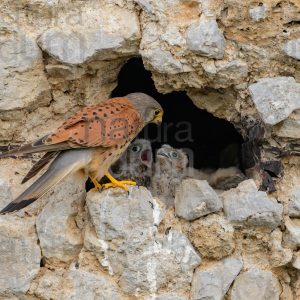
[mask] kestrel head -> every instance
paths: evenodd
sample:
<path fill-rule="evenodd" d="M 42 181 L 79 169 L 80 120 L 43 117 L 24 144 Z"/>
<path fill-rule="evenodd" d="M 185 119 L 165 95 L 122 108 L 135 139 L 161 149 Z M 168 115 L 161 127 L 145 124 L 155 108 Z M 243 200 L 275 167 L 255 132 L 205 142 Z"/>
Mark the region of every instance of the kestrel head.
<path fill-rule="evenodd" d="M 150 141 L 143 139 L 137 139 L 128 147 L 126 155 L 127 155 L 127 162 L 129 163 L 138 164 L 142 164 L 149 168 L 151 168 L 153 160 L 151 144 Z"/>
<path fill-rule="evenodd" d="M 152 149 L 150 141 L 143 139 L 136 139 L 127 149 L 120 159 L 111 167 L 113 174 L 118 177 L 125 175 L 130 174 L 131 178 L 134 178 L 142 185 L 149 183 L 153 165 L 153 160 Z"/>
<path fill-rule="evenodd" d="M 188 164 L 188 158 L 186 153 L 179 149 L 175 149 L 169 145 L 165 144 L 157 151 L 156 158 L 157 162 L 160 166 L 161 171 L 164 172 L 180 172 L 184 171 Z"/>
<path fill-rule="evenodd" d="M 148 95 L 143 93 L 131 93 L 126 96 L 132 103 L 139 112 L 143 118 L 145 125 L 149 123 L 153 123 L 158 124 L 162 122 L 163 110 L 161 106 L 155 99 Z"/>

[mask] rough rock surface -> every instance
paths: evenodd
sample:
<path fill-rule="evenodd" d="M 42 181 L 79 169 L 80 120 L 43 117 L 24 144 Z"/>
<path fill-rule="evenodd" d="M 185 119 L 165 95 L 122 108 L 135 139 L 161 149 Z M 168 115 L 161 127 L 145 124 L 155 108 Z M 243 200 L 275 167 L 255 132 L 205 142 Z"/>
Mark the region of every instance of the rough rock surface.
<path fill-rule="evenodd" d="M 298 219 L 289 219 L 288 216 L 285 222 L 286 230 L 286 231 L 284 235 L 284 241 L 287 246 L 295 249 L 300 246 L 300 220 Z"/>
<path fill-rule="evenodd" d="M 205 56 L 211 58 L 222 59 L 224 55 L 225 47 L 225 39 L 222 32 L 219 28 L 216 20 L 212 19 L 200 19 L 199 24 L 194 24 L 189 27 L 186 33 L 187 45 L 190 50 L 200 55 Z"/>
<path fill-rule="evenodd" d="M 296 39 L 288 42 L 284 45 L 284 52 L 289 56 L 295 59 L 300 60 L 300 39 Z"/>
<path fill-rule="evenodd" d="M 236 279 L 233 285 L 231 292 L 231 300 L 243 300 L 250 299 L 265 300 L 274 299 L 274 300 L 278 299 L 281 292 L 281 289 L 278 281 L 274 275 L 269 271 L 265 271 L 258 269 L 252 269 L 239 275 Z"/>
<path fill-rule="evenodd" d="M 234 237 L 234 229 L 230 222 L 224 217 L 216 214 L 211 214 L 206 217 L 195 220 L 191 225 L 189 231 L 189 237 L 192 243 L 202 256 L 207 258 L 220 259 L 231 254 L 234 250 L 235 246 Z M 213 239 L 210 237 L 214 237 Z"/>
<path fill-rule="evenodd" d="M 224 199 L 224 213 L 220 203 L 207 186 L 214 204 L 212 208 L 195 212 L 195 206 L 183 202 L 189 220 L 176 216 L 171 208 L 167 212 L 158 199 L 154 200 L 146 190 L 132 191 L 130 198 L 116 190 L 108 193 L 112 203 L 100 202 L 104 194 L 89 194 L 86 207 L 82 207 L 80 189 L 84 183 L 76 181 L 79 189 L 66 183 L 66 189 L 56 190 L 23 210 L 10 216 L 0 216 L 1 262 L 0 299 L 64 299 L 87 294 L 89 298 L 102 299 L 106 297 L 124 299 L 189 299 L 194 271 L 202 259 L 199 270 L 203 272 L 221 263 L 224 257 L 241 257 L 244 267 L 224 299 L 243 299 L 248 288 L 247 299 L 277 299 L 279 294 L 282 300 L 300 299 L 299 246 L 299 210 L 297 189 L 300 185 L 299 150 L 300 128 L 299 90 L 300 80 L 299 37 L 299 0 L 280 1 L 276 0 L 249 1 L 231 0 L 92 0 L 88 1 L 72 0 L 1 0 L 0 6 L 0 146 L 24 143 L 45 135 L 56 128 L 68 117 L 84 105 L 96 103 L 110 96 L 116 85 L 121 67 L 132 57 L 141 57 L 146 69 L 150 71 L 157 91 L 165 93 L 184 90 L 196 106 L 232 123 L 244 136 L 243 150 L 250 148 L 256 163 L 266 166 L 269 161 L 282 162 L 284 173 L 273 179 L 276 191 L 269 195 L 259 192 L 250 181 L 218 198 Z M 9 158 L 0 160 L 0 206 L 5 206 L 30 184 L 20 185 L 21 180 L 32 164 L 32 158 Z M 223 295 L 220 288 L 211 297 Z M 267 170 L 274 177 L 274 170 Z M 106 288 L 100 291 L 99 284 Z"/>
<path fill-rule="evenodd" d="M 85 245 L 91 250 L 93 245 L 101 251 L 97 256 L 101 258 L 100 263 L 112 274 L 120 275 L 119 285 L 127 293 L 142 293 L 146 291 L 154 293 L 167 284 L 172 285 L 174 290 L 185 290 L 185 286 L 191 282 L 194 268 L 200 264 L 201 260 L 186 236 L 179 232 L 171 230 L 162 236 L 158 234 L 157 227 L 163 218 L 164 210 L 161 203 L 155 200 L 146 188 L 131 188 L 129 196 L 122 190 L 108 190 L 101 193 L 88 193 L 87 204 L 96 235 L 94 239 L 90 236 Z"/>
<path fill-rule="evenodd" d="M 66 290 L 65 290 L 62 296 L 63 299 L 110 299 L 114 299 L 119 300 L 124 299 L 119 289 L 113 282 L 110 278 L 102 274 L 94 274 L 89 272 L 78 270 L 71 270 L 65 275 L 64 279 L 65 279 L 64 283 L 71 286 Z"/>
<path fill-rule="evenodd" d="M 243 263 L 241 259 L 232 257 L 229 257 L 209 267 L 203 269 L 201 268 L 196 270 L 193 280 L 191 292 L 191 299 L 194 300 L 206 299 L 215 300 L 222 300 L 227 292 L 230 286 L 243 267 Z"/>
<path fill-rule="evenodd" d="M 261 79 L 256 83 L 249 86 L 249 90 L 252 98 L 255 104 L 257 109 L 265 123 L 270 125 L 274 125 L 284 120 L 295 110 L 300 108 L 300 83 L 296 82 L 293 77 L 276 77 L 272 78 L 265 78 Z"/>
<path fill-rule="evenodd" d="M 295 187 L 292 191 L 290 198 L 290 200 L 288 204 L 288 208 L 289 216 L 292 217 L 300 217 L 300 187 Z"/>
<path fill-rule="evenodd" d="M 274 228 L 280 224 L 282 217 L 283 208 L 281 204 L 277 203 L 275 199 L 269 198 L 265 192 L 258 191 L 254 181 L 252 179 L 242 182 L 236 189 L 232 189 L 222 194 L 222 198 L 224 203 L 224 210 L 225 214 L 230 221 L 237 225 L 250 226 L 258 226 Z"/>
<path fill-rule="evenodd" d="M 64 180 L 58 185 L 54 189 L 50 196 L 48 198 L 48 202 L 39 215 L 36 221 L 36 226 L 41 248 L 44 256 L 47 258 L 56 258 L 62 261 L 70 261 L 79 254 L 83 244 L 83 240 L 81 231 L 77 226 L 75 219 L 76 215 L 80 209 L 85 198 L 85 189 L 84 180 L 79 176 L 74 175 Z"/>
<path fill-rule="evenodd" d="M 222 203 L 217 194 L 209 185 L 206 181 L 202 181 L 194 179 L 185 179 L 179 187 L 175 197 L 175 211 L 178 216 L 183 218 L 187 220 L 194 220 L 202 216 L 215 212 L 222 210 Z"/>
<path fill-rule="evenodd" d="M 40 268 L 41 252 L 39 247 L 37 244 L 37 237 L 34 228 L 34 219 L 29 219 L 26 221 L 13 216 L 1 216 L 0 221 L 0 262 L 2 270 L 2 274 L 0 277 L 0 294 L 2 295 L 20 292 L 26 293 L 28 290 L 33 279 L 38 273 Z"/>

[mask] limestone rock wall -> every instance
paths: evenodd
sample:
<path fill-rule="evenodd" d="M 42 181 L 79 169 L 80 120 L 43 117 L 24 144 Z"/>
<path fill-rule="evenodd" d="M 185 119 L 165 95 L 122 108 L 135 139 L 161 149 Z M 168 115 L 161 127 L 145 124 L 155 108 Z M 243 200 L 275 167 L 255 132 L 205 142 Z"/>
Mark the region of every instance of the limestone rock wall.
<path fill-rule="evenodd" d="M 176 197 L 176 208 L 168 210 L 144 188 L 133 188 L 129 196 L 117 190 L 86 194 L 84 187 L 85 178 L 76 176 L 69 178 L 27 209 L 7 216 L 0 216 L 0 260 L 1 264 L 0 295 L 3 299 L 170 299 L 300 299 L 300 191 L 299 150 L 300 124 L 300 0 L 246 0 L 40 0 L 2 0 L 0 4 L 0 141 L 3 146 L 22 143 L 40 137 L 58 126 L 64 119 L 84 105 L 107 98 L 116 86 L 118 73 L 128 58 L 141 55 L 146 68 L 151 71 L 157 89 L 161 92 L 186 91 L 195 105 L 231 122 L 240 130 L 246 141 L 244 149 L 246 154 L 259 154 L 259 161 L 249 165 L 249 171 L 254 179 L 241 183 L 238 188 L 218 195 L 204 182 L 184 182 Z M 3 207 L 27 186 L 20 186 L 20 181 L 32 163 L 29 159 L 8 159 L 0 160 L 0 203 Z M 264 184 L 259 175 L 267 175 L 266 170 L 280 176 L 274 184 L 272 196 L 256 188 Z"/>

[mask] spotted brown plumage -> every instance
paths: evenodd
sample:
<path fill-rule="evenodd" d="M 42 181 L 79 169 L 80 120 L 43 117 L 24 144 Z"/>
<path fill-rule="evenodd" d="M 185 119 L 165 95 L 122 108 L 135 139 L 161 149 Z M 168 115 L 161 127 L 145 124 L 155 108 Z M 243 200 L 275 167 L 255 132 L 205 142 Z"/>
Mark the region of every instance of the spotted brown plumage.
<path fill-rule="evenodd" d="M 73 116 L 69 118 L 54 132 L 50 133 L 34 142 L 0 155 L 0 158 L 12 155 L 20 155 L 28 153 L 47 152 L 44 156 L 29 172 L 24 179 L 25 181 L 38 173 L 38 171 L 52 161 L 46 172 L 16 199 L 1 211 L 0 213 L 10 212 L 26 206 L 40 197 L 66 176 L 71 173 L 79 171 L 85 171 L 92 180 L 97 188 L 101 187 L 97 181 L 105 175 L 109 178 L 112 183 L 105 186 L 119 186 L 127 190 L 127 188 L 124 184 L 134 183 L 129 181 L 119 182 L 108 174 L 109 167 L 121 156 L 131 142 L 145 125 L 151 122 L 156 123 L 161 122 L 163 111 L 160 105 L 151 97 L 142 93 L 133 93 L 124 97 L 114 98 L 103 101 L 96 105 L 88 106 L 83 108 Z"/>

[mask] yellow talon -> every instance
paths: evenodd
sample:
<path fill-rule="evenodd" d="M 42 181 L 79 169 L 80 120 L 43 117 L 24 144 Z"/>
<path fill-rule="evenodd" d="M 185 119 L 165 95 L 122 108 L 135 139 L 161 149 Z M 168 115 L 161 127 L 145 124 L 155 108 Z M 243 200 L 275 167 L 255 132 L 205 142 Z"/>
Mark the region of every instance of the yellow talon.
<path fill-rule="evenodd" d="M 108 173 L 104 175 L 112 182 L 110 183 L 105 184 L 104 183 L 103 188 L 106 188 L 104 189 L 112 187 L 114 188 L 118 187 L 122 188 L 127 191 L 129 191 L 129 188 L 125 185 L 131 185 L 136 186 L 136 182 L 127 180 L 121 181 L 116 180 L 115 178 Z"/>
<path fill-rule="evenodd" d="M 103 187 L 97 180 L 90 177 L 90 178 L 94 185 L 94 189 L 92 190 L 96 189 L 94 190 L 101 190 Z"/>

